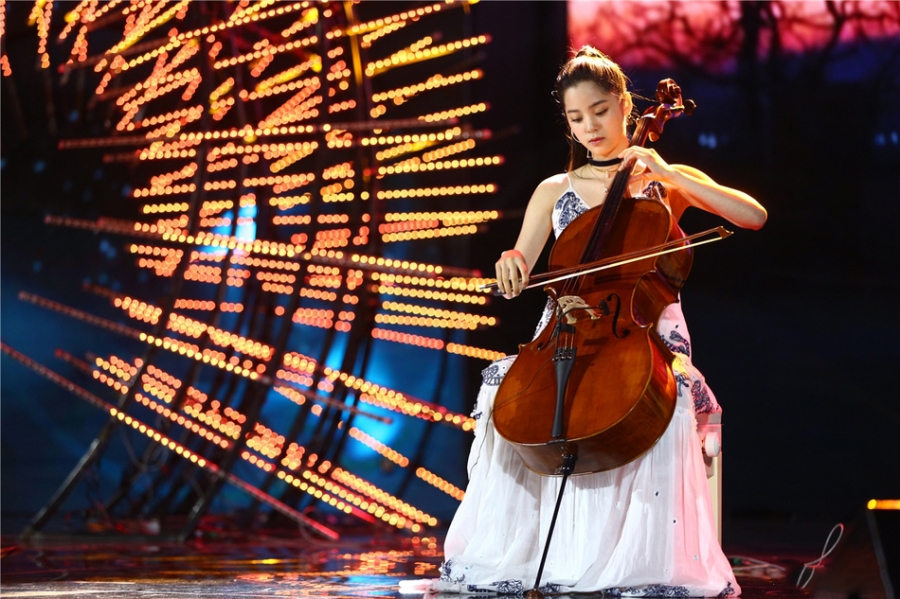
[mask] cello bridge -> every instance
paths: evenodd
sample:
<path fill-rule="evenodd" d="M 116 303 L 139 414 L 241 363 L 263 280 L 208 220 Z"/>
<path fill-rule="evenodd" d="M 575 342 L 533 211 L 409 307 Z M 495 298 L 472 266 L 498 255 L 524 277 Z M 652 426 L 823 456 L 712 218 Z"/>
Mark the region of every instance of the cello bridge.
<path fill-rule="evenodd" d="M 608 308 L 601 306 L 597 307 L 588 305 L 580 296 L 560 296 L 557 301 L 559 312 L 561 316 L 565 316 L 567 324 L 572 325 L 584 319 L 585 316 L 591 320 L 596 320 L 609 313 Z"/>

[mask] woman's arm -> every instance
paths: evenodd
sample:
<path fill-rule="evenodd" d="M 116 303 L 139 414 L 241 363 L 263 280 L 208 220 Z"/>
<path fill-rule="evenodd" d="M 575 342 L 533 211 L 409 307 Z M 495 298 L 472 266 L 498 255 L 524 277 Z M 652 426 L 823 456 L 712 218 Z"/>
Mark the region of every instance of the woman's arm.
<path fill-rule="evenodd" d="M 672 210 L 677 219 L 688 206 L 695 206 L 722 217 L 739 227 L 758 230 L 766 223 L 767 212 L 756 200 L 747 194 L 735 189 L 720 185 L 700 170 L 682 165 L 668 165 L 653 149 L 634 146 L 627 149 L 620 154 L 626 163 L 631 156 L 645 163 L 650 171 L 663 183 L 676 188 L 681 192 L 678 198 L 673 198 Z"/>
<path fill-rule="evenodd" d="M 529 274 L 540 255 L 552 230 L 551 215 L 554 203 L 564 188 L 565 175 L 557 175 L 542 182 L 536 189 L 528 203 L 520 232 L 514 249 L 504 253 L 495 265 L 498 287 L 505 297 L 509 298 L 517 296 L 528 282 Z"/>

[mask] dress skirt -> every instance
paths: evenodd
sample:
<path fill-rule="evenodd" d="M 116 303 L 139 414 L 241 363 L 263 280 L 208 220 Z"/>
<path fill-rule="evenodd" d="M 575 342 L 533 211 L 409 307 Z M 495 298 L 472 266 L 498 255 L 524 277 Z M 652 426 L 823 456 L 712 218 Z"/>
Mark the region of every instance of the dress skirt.
<path fill-rule="evenodd" d="M 717 539 L 695 414 L 719 409 L 701 374 L 691 363 L 680 305 L 670 306 L 670 322 L 661 322 L 671 334 L 663 337 L 675 352 L 674 369 L 679 391 L 674 417 L 663 436 L 647 453 L 630 463 L 611 471 L 569 477 L 542 578 L 542 588 L 552 592 L 601 592 L 613 596 L 727 597 L 741 592 Z M 486 369 L 474 412 L 477 424 L 468 462 L 469 487 L 447 533 L 441 577 L 430 585 L 435 592 L 520 594 L 533 587 L 562 478 L 540 476 L 527 469 L 511 445 L 496 433 L 491 417 L 494 399 L 500 382 L 516 356 L 501 359 Z"/>

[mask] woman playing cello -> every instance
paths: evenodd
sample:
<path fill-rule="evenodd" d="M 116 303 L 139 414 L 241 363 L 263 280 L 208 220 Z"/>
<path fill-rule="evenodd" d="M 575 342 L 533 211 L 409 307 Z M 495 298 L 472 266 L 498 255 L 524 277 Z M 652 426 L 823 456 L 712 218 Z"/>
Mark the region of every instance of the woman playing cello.
<path fill-rule="evenodd" d="M 717 540 L 694 415 L 719 411 L 719 405 L 691 360 L 691 343 L 679 302 L 665 306 L 654 330 L 674 356 L 671 368 L 678 391 L 673 416 L 661 438 L 643 455 L 624 465 L 607 471 L 573 477 L 565 488 L 542 579 L 545 589 L 560 592 L 602 592 L 624 596 L 732 596 L 741 593 Z M 541 182 L 530 199 L 515 248 L 503 253 L 495 266 L 499 289 L 508 299 L 517 296 L 528 282 L 529 274 L 552 231 L 558 237 L 571 221 L 604 202 L 617 170 L 635 161 L 627 187 L 630 196 L 646 196 L 665 205 L 676 222 L 690 205 L 721 216 L 741 228 L 758 229 L 766 222 L 767 212 L 748 194 L 720 185 L 696 168 L 666 163 L 654 150 L 630 144 L 627 130 L 634 105 L 621 67 L 593 47 L 585 46 L 561 69 L 555 89 L 568 127 L 571 152 L 567 171 Z M 475 410 L 478 425 L 468 464 L 470 483 L 448 532 L 440 580 L 433 583 L 433 591 L 520 594 L 533 583 L 560 485 L 559 477 L 541 476 L 529 470 L 509 443 L 498 435 L 491 418 L 498 387 L 516 357 L 511 355 L 487 367 Z M 554 312 L 550 303 L 538 327 L 539 334 Z"/>

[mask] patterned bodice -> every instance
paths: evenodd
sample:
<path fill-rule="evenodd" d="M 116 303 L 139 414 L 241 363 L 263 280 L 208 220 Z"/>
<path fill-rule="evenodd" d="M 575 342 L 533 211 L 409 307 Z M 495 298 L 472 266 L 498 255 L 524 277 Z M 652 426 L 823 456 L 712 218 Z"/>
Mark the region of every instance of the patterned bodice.
<path fill-rule="evenodd" d="M 574 189 L 571 183 L 571 175 L 567 175 L 568 188 L 558 200 L 554 206 L 551 216 L 555 238 L 559 237 L 564 229 L 576 218 L 591 208 L 578 194 Z M 666 203 L 667 190 L 659 181 L 649 180 L 644 177 L 639 176 L 634 178 L 629 186 L 633 196 L 645 197 Z"/>
<path fill-rule="evenodd" d="M 679 301 L 666 307 L 663 311 L 657 324 L 657 332 L 672 352 L 681 354 L 690 360 L 691 356 L 690 337 Z M 575 191 L 569 179 L 568 188 L 557 201 L 554 206 L 551 217 L 555 237 L 558 238 L 564 229 L 576 218 L 589 210 L 590 206 Z M 667 190 L 660 182 L 640 177 L 631 184 L 643 184 L 643 188 L 638 195 L 666 203 Z M 535 333 L 536 338 L 549 321 L 553 309 L 552 300 L 549 299 Z"/>

